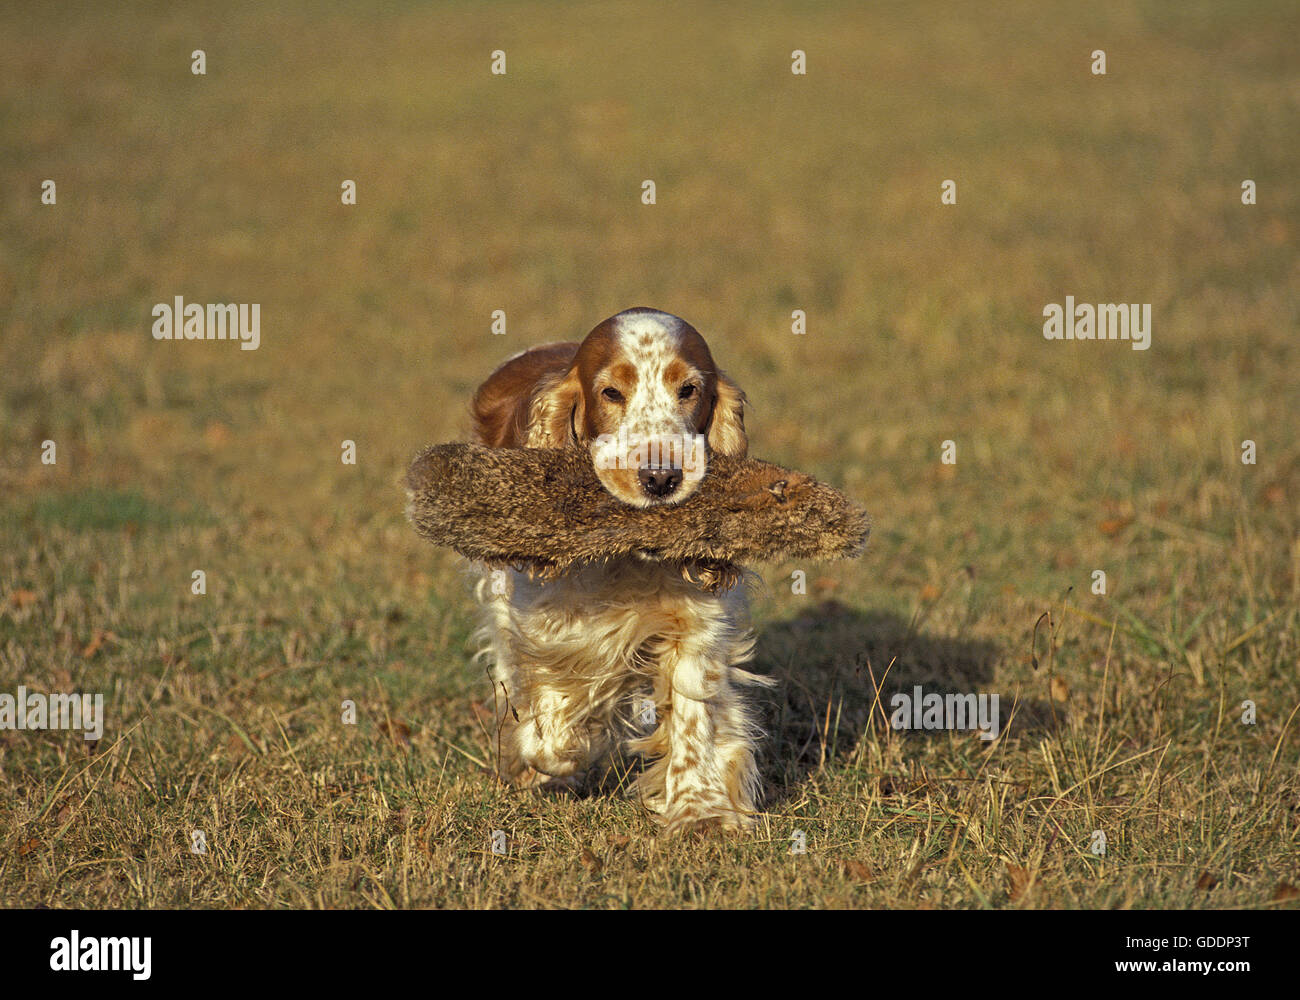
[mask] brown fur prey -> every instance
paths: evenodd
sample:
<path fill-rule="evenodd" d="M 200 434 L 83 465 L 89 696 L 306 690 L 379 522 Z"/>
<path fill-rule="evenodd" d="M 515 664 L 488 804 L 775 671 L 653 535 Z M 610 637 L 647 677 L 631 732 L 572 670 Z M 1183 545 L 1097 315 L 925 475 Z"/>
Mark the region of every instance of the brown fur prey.
<path fill-rule="evenodd" d="M 758 460 L 713 456 L 698 489 L 683 502 L 638 509 L 620 502 L 600 485 L 587 452 L 577 449 L 490 448 L 465 442 L 430 446 L 413 461 L 406 475 L 407 515 L 418 533 L 430 542 L 492 566 L 524 566 L 550 577 L 582 564 L 635 554 L 667 562 L 721 566 L 726 577 L 729 564 L 797 558 L 828 560 L 858 556 L 864 550 L 870 527 L 869 515 L 840 492 L 804 474 Z"/>

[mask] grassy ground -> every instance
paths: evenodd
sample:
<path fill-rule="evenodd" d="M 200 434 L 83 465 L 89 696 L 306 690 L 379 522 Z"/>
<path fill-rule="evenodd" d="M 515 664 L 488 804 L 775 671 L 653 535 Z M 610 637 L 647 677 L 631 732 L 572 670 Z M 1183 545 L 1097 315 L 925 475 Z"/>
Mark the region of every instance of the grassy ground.
<path fill-rule="evenodd" d="M 96 745 L 72 733 L 0 732 L 0 897 L 9 905 L 265 907 L 409 906 L 762 907 L 1295 907 L 1300 874 L 1298 319 L 1300 11 L 1283 3 L 961 5 L 941 16 L 904 4 L 859 6 L 537 5 L 313 5 L 286 12 L 4 5 L 0 17 L 0 690 L 102 691 L 109 725 Z M 472 609 L 462 565 L 419 541 L 403 520 L 400 473 L 420 445 L 464 437 L 466 397 L 496 362 L 532 343 L 580 336 L 604 316 L 639 303 L 685 315 L 750 394 L 751 451 L 842 485 L 877 517 L 871 550 L 853 565 L 761 567 L 759 668 L 783 681 L 768 707 L 768 814 L 754 836 L 663 842 L 638 804 L 616 795 L 558 799 L 503 790 L 483 771 L 493 752 L 474 708 L 489 686 L 467 659 Z M 999 692 L 1008 726 L 1001 738 L 889 732 L 871 703 L 893 689 Z M 261 347 L 152 341 L 150 309 L 174 298 L 261 303 Z M 1153 346 L 1044 341 L 1042 307 L 1065 299 L 1153 304 Z M 507 51 L 507 76 L 488 74 L 491 50 Z M 791 310 L 807 310 L 809 334 L 791 336 Z M 789 73 L 792 49 L 808 52 L 807 77 Z M 958 205 L 939 204 L 945 178 L 958 180 Z M 357 206 L 339 204 L 345 178 L 357 180 Z M 495 829 L 508 833 L 507 857 L 487 850 Z M 57 180 L 57 205 L 39 203 L 43 179 Z M 1107 51 L 1107 75 L 1088 72 L 1093 49 Z M 1241 205 L 1243 179 L 1258 183 L 1258 205 Z M 657 205 L 640 204 L 642 180 L 657 181 Z M 508 312 L 507 335 L 490 334 L 494 309 Z M 358 725 L 340 724 L 343 700 L 356 701 Z M 357 442 L 357 465 L 340 463 L 342 440 Z M 57 465 L 40 463 L 42 441 L 57 442 Z M 193 570 L 207 572 L 206 596 L 190 593 Z M 201 47 L 208 75 L 188 71 Z"/>

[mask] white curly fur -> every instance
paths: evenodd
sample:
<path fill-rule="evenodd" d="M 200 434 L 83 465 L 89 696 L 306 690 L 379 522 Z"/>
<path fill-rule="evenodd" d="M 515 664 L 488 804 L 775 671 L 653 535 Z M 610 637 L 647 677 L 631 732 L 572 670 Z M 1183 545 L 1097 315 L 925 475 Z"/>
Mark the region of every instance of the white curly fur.
<path fill-rule="evenodd" d="M 584 569 L 545 583 L 517 571 L 486 572 L 476 586 L 488 619 L 478 634 L 498 696 L 503 775 L 525 785 L 557 779 L 576 783 L 619 747 L 644 757 L 649 763 L 633 785 L 637 795 L 671 830 L 709 820 L 730 828 L 748 828 L 756 813 L 759 782 L 753 747 L 761 734 L 742 698 L 743 686 L 768 682 L 740 667 L 752 657 L 754 640 L 748 624 L 744 583 L 720 594 L 709 594 L 684 581 L 678 571 L 650 561 L 630 558 Z M 644 726 L 644 698 L 654 702 L 654 725 Z"/>
<path fill-rule="evenodd" d="M 726 591 L 711 594 L 683 579 L 680 568 L 632 556 L 589 567 L 546 582 L 517 571 L 484 571 L 476 587 L 485 615 L 478 637 L 496 690 L 502 775 L 522 785 L 576 783 L 621 749 L 643 757 L 646 764 L 632 788 L 670 831 L 710 823 L 736 829 L 749 828 L 756 815 L 760 784 L 754 752 L 761 733 L 742 696 L 744 687 L 770 682 L 741 668 L 752 657 L 754 642 L 748 619 L 746 592 L 752 574 Z M 696 433 L 700 428 L 680 427 L 678 400 L 663 384 L 662 372 L 679 347 L 678 319 L 659 312 L 621 313 L 601 335 L 614 337 L 615 358 L 636 368 L 637 389 L 626 402 L 626 429 L 639 436 Z M 558 423 L 547 408 L 550 390 L 562 381 L 553 371 L 525 402 L 529 416 L 524 443 L 546 444 L 545 429 Z M 729 449 L 744 454 L 743 395 L 728 383 L 718 388 L 729 422 L 715 421 L 713 443 L 725 432 Z M 647 697 L 654 703 L 654 721 L 647 726 L 642 703 Z"/>

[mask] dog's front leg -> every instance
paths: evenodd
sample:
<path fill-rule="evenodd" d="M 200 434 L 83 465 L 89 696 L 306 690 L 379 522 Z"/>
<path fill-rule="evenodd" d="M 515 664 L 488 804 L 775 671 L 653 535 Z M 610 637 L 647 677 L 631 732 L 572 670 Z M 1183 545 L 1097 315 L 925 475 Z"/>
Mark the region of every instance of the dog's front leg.
<path fill-rule="evenodd" d="M 660 675 L 655 686 L 659 727 L 634 748 L 655 759 L 639 779 L 638 786 L 647 805 L 656 812 L 668 832 L 715 824 L 727 829 L 746 830 L 755 822 L 759 781 L 754 752 L 757 733 L 733 677 L 728 657 L 690 641 L 678 640 L 666 643 L 659 656 Z"/>

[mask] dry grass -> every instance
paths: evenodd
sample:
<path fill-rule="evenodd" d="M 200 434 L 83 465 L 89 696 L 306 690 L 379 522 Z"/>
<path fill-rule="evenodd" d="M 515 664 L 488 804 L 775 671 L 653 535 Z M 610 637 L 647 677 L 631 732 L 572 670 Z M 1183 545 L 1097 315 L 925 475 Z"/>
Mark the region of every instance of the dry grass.
<path fill-rule="evenodd" d="M 1278 907 L 1300 880 L 1300 729 L 1296 634 L 1300 622 L 1297 110 L 1300 18 L 1293 4 L 1253 4 L 1248 17 L 1207 4 L 1135 4 L 1102 12 L 1064 3 L 971 6 L 939 19 L 900 5 L 739 8 L 504 5 L 392 8 L 377 19 L 335 4 L 272 15 L 251 4 L 222 14 L 6 5 L 0 13 L 0 331 L 0 687 L 103 691 L 110 725 L 94 748 L 75 734 L 0 733 L 0 898 L 10 905 L 142 906 L 1023 907 Z M 463 436 L 466 395 L 499 359 L 534 342 L 578 336 L 620 307 L 651 304 L 690 318 L 750 395 L 753 452 L 839 483 L 873 510 L 879 528 L 867 557 L 851 566 L 764 566 L 759 667 L 784 681 L 770 706 L 769 813 L 754 837 L 662 842 L 638 805 L 621 797 L 545 798 L 498 789 L 479 767 L 493 752 L 471 706 L 488 687 L 467 661 L 470 599 L 456 560 L 423 545 L 403 522 L 399 475 L 418 446 Z M 1018 713 L 1002 739 L 891 733 L 870 709 L 887 667 L 886 686 L 998 692 Z M 173 298 L 262 303 L 262 349 L 152 342 L 149 309 Z M 1153 348 L 1045 342 L 1040 310 L 1070 293 L 1084 301 L 1153 303 Z M 958 206 L 939 206 L 940 180 L 958 179 Z M 810 53 L 806 79 L 787 72 L 792 48 Z M 1108 76 L 1087 73 L 1091 49 L 1107 49 Z M 359 205 L 339 205 L 341 179 L 358 180 Z M 58 180 L 58 207 L 38 204 L 43 178 Z M 810 335 L 789 335 L 793 308 L 808 310 Z M 508 77 L 486 72 L 494 48 L 508 51 Z M 489 335 L 491 310 L 508 310 L 508 336 Z M 208 76 L 189 75 L 191 49 L 207 50 Z M 487 852 L 492 829 L 510 835 L 506 858 Z M 790 593 L 792 569 L 809 570 L 810 594 Z M 1239 204 L 1243 178 L 1258 182 L 1259 205 Z M 340 465 L 341 440 L 358 442 L 359 465 Z M 639 204 L 642 179 L 658 181 L 658 205 Z M 59 442 L 58 466 L 39 464 L 44 439 Z M 357 701 L 359 725 L 340 725 L 342 700 Z M 1241 440 L 1257 441 L 1258 465 L 1240 464 Z M 1109 595 L 1090 593 L 1092 570 L 1108 572 Z M 195 568 L 208 572 L 207 596 L 189 593 Z M 793 830 L 807 833 L 807 855 L 787 853 Z M 957 465 L 939 464 L 943 440 L 957 441 Z M 190 853 L 192 829 L 205 831 L 208 854 Z"/>

